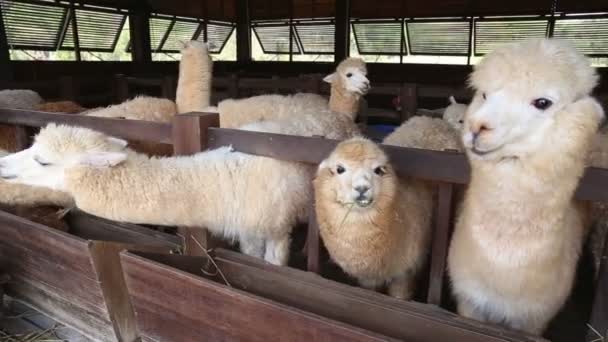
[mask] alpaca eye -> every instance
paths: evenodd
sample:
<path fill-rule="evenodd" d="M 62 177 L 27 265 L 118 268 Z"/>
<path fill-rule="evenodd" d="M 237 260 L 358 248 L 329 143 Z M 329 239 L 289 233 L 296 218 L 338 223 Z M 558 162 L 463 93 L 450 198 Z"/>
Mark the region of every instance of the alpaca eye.
<path fill-rule="evenodd" d="M 52 164 L 50 163 L 44 162 L 39 159 L 40 158 L 35 157 L 34 159 L 39 165 L 44 166 L 48 166 Z"/>
<path fill-rule="evenodd" d="M 459 120 L 458 123 L 462 124 L 463 122 L 463 120 Z"/>
<path fill-rule="evenodd" d="M 380 176 L 384 175 L 386 172 L 385 168 L 383 167 L 378 167 L 374 169 L 374 173 Z"/>
<path fill-rule="evenodd" d="M 345 172 L 345 168 L 342 166 L 337 166 L 336 171 L 339 174 L 341 174 Z"/>
<path fill-rule="evenodd" d="M 549 100 L 544 98 L 540 98 L 532 101 L 532 105 L 536 108 L 540 110 L 545 110 L 551 106 L 552 105 L 552 101 Z"/>
<path fill-rule="evenodd" d="M 485 101 L 487 97 L 486 98 L 486 93 L 483 93 L 482 96 Z"/>
<path fill-rule="evenodd" d="M 352 73 L 348 73 L 345 75 L 349 78 L 352 77 L 353 74 Z"/>

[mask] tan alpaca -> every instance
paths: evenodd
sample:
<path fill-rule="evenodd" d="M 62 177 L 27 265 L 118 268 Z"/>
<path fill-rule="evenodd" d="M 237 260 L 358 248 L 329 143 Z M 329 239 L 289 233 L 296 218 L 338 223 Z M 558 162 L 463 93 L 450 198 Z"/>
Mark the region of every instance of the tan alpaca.
<path fill-rule="evenodd" d="M 460 314 L 474 319 L 504 324 L 512 328 L 540 335 L 551 319 L 560 309 L 570 293 L 585 232 L 585 218 L 581 207 L 573 201 L 573 195 L 584 170 L 587 152 L 603 114 L 601 107 L 588 95 L 597 82 L 597 76 L 585 57 L 567 43 L 546 39 L 525 42 L 501 48 L 491 53 L 475 67 L 470 82 L 477 92 L 467 112 L 463 129 L 463 141 L 472 169 L 471 180 L 449 251 L 448 268 Z"/>
<path fill-rule="evenodd" d="M 213 62 L 208 53 L 208 48 L 206 44 L 198 41 L 193 40 L 185 43 L 181 51 L 181 58 L 179 68 L 179 77 L 176 96 L 177 113 L 201 112 L 210 106 L 210 101 L 212 82 Z"/>
<path fill-rule="evenodd" d="M 432 198 L 430 190 L 427 186 L 419 182 L 407 179 L 398 180 L 384 152 L 374 142 L 361 138 L 353 138 L 339 144 L 332 154 L 320 165 L 317 176 L 314 182 L 316 210 L 321 236 L 333 260 L 347 273 L 356 278 L 363 287 L 374 289 L 388 282 L 389 295 L 399 298 L 410 299 L 413 293 L 415 277 L 426 256 L 430 237 L 431 202 Z"/>

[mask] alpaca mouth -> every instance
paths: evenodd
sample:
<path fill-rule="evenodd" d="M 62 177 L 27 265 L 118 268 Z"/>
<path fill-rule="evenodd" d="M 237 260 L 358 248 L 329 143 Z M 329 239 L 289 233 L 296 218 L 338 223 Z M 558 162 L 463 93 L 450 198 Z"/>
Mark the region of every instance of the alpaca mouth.
<path fill-rule="evenodd" d="M 484 156 L 499 150 L 501 149 L 501 146 L 498 147 L 493 149 L 487 150 L 480 150 L 476 147 L 474 145 L 471 149 L 470 147 L 470 151 L 479 156 Z"/>
<path fill-rule="evenodd" d="M 373 200 L 372 198 L 366 197 L 358 197 L 355 201 L 355 202 L 358 206 L 363 208 L 367 207 L 372 204 Z"/>

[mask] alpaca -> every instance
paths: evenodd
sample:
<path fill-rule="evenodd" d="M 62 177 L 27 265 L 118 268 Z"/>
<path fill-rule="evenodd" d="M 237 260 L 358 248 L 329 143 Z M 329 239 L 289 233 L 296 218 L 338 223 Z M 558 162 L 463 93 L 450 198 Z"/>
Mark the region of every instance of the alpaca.
<path fill-rule="evenodd" d="M 176 103 L 178 113 L 201 112 L 210 106 L 210 98 L 213 66 L 213 62 L 209 55 L 207 44 L 193 39 L 185 44 L 181 51 L 181 58 L 179 68 L 179 77 L 176 95 Z"/>
<path fill-rule="evenodd" d="M 320 233 L 332 259 L 347 273 L 356 278 L 363 287 L 374 289 L 388 282 L 388 295 L 403 299 L 410 299 L 413 294 L 416 274 L 423 264 L 427 253 L 431 230 L 432 198 L 430 188 L 421 182 L 408 179 L 398 179 L 384 152 L 373 142 L 363 138 L 354 138 L 340 143 L 327 159 L 320 164 L 317 176 L 314 181 L 315 199 L 315 207 Z"/>
<path fill-rule="evenodd" d="M 74 199 L 76 206 L 85 212 L 116 221 L 158 225 L 205 227 L 215 235 L 240 242 L 243 253 L 263 258 L 272 264 L 285 265 L 288 259 L 291 229 L 298 219 L 305 215 L 311 196 L 310 183 L 313 171 L 311 166 L 233 152 L 229 146 L 185 157 L 151 158 L 128 149 L 124 140 L 113 138 L 89 129 L 50 124 L 42 129 L 29 149 L 0 159 L 0 176 L 9 182 L 40 186 L 69 193 Z"/>
<path fill-rule="evenodd" d="M 313 120 L 323 115 L 336 116 L 340 114 L 347 116 L 354 122 L 358 111 L 361 97 L 366 94 L 370 87 L 365 63 L 361 59 L 355 58 L 348 58 L 340 63 L 334 73 L 325 77 L 324 81 L 331 83 L 332 87 L 329 103 L 326 98 L 318 94 L 302 93 L 291 95 L 263 95 L 242 99 L 227 99 L 219 103 L 217 107 L 207 107 L 202 111 L 209 112 L 218 112 L 220 116 L 220 127 L 229 128 L 238 128 L 244 125 L 260 121 L 285 121 L 293 119 L 306 113 Z M 182 51 L 183 58 L 180 62 L 180 81 L 183 75 L 191 75 L 183 82 L 179 81 L 183 91 L 178 89 L 176 102 L 197 104 L 193 108 L 198 108 L 199 104 L 209 103 L 211 94 L 209 85 L 212 77 L 212 68 L 209 58 L 207 49 L 201 47 L 201 43 L 188 43 Z M 192 91 L 187 90 L 185 86 L 189 86 Z"/>
<path fill-rule="evenodd" d="M 466 113 L 463 131 L 463 143 L 472 168 L 471 178 L 449 251 L 448 268 L 459 313 L 465 317 L 504 324 L 511 328 L 541 335 L 550 320 L 560 309 L 570 293 L 585 233 L 585 212 L 572 198 L 585 166 L 585 158 L 593 137 L 604 115 L 598 103 L 588 95 L 597 83 L 597 75 L 587 59 L 568 43 L 550 38 L 522 42 L 499 48 L 486 56 L 474 69 L 469 80 L 476 93 Z"/>
<path fill-rule="evenodd" d="M 161 122 L 170 122 L 177 112 L 177 108 L 174 102 L 168 99 L 145 96 L 137 96 L 134 98 L 118 104 L 109 106 L 101 109 L 87 111 L 82 115 L 99 117 L 116 118 Z"/>
<path fill-rule="evenodd" d="M 35 106 L 34 110 L 38 111 L 49 112 L 63 113 L 72 114 L 76 114 L 81 113 L 87 110 L 87 109 L 72 101 L 57 101 L 55 102 L 45 102 Z"/>
<path fill-rule="evenodd" d="M 383 144 L 405 147 L 440 151 L 449 150 L 461 151 L 463 150 L 458 131 L 446 121 L 442 119 L 423 116 L 414 116 L 405 122 L 399 127 L 384 139 Z"/>
<path fill-rule="evenodd" d="M 453 95 L 449 97 L 450 105 L 446 107 L 443 113 L 443 119 L 449 123 L 453 127 L 460 132 L 462 128 L 464 121 L 464 116 L 466 112 L 467 108 L 467 104 L 458 103 Z"/>
<path fill-rule="evenodd" d="M 0 90 L 0 108 L 23 109 L 30 110 L 35 108 L 35 106 L 41 104 L 43 101 L 39 94 L 34 91 L 25 89 L 13 89 L 9 90 Z M 10 125 L 0 124 L 0 149 L 11 152 L 15 152 L 17 150 L 16 137 L 17 132 L 14 126 Z"/>

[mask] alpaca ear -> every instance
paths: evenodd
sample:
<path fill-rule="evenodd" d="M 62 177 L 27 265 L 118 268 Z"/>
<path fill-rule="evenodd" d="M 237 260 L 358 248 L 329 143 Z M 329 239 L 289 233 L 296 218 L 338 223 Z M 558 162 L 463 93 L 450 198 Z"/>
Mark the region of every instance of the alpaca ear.
<path fill-rule="evenodd" d="M 122 147 L 120 148 L 126 148 L 128 144 L 128 143 L 126 140 L 112 137 L 107 137 L 107 141 L 113 144 L 117 144 L 118 145 Z"/>
<path fill-rule="evenodd" d="M 93 152 L 84 155 L 78 160 L 78 164 L 83 166 L 87 166 L 99 168 L 105 168 L 112 167 L 118 165 L 123 162 L 127 159 L 127 154 L 119 152 Z"/>
<path fill-rule="evenodd" d="M 335 79 L 337 76 L 335 72 L 331 74 L 326 76 L 323 80 L 323 81 L 331 84 Z"/>
<path fill-rule="evenodd" d="M 450 103 L 453 104 L 457 104 L 457 102 L 454 97 L 455 96 L 450 96 L 449 99 Z"/>

